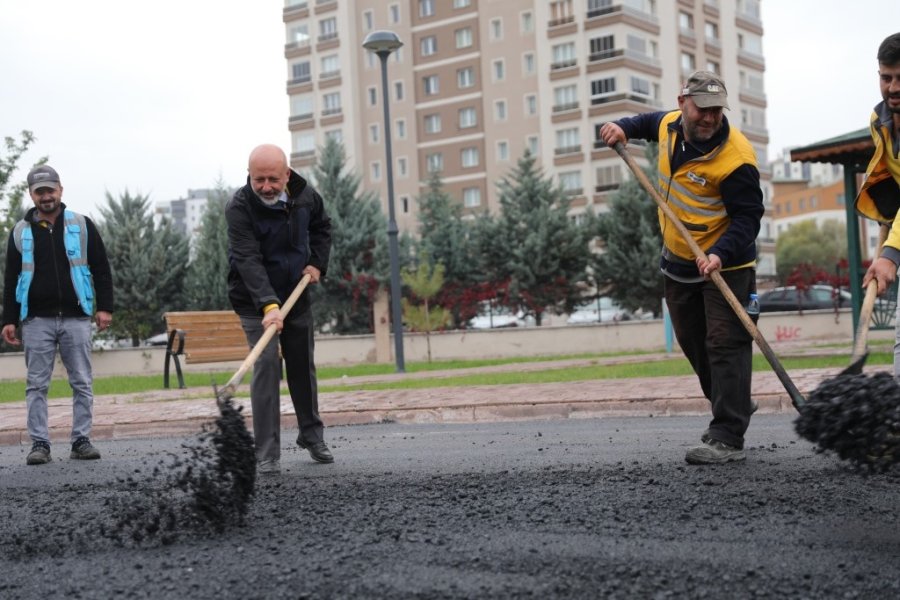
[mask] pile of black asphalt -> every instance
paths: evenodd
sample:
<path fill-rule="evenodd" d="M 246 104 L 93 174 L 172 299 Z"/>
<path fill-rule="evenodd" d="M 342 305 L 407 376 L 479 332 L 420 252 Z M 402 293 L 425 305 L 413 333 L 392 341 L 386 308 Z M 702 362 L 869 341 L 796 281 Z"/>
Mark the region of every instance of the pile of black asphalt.
<path fill-rule="evenodd" d="M 892 373 L 880 372 L 872 375 L 858 374 L 845 374 L 823 381 L 810 395 L 795 421 L 795 427 L 798 435 L 814 443 L 820 451 L 831 452 L 861 469 L 876 472 L 882 472 L 893 468 L 900 460 L 900 386 Z"/>
<path fill-rule="evenodd" d="M 375 425 L 329 428 L 326 433 L 337 460 L 332 466 L 313 463 L 306 452 L 284 444 L 281 475 L 259 475 L 244 515 L 235 513 L 209 527 L 188 518 L 166 536 L 113 535 L 118 507 L 142 494 L 154 498 L 183 492 L 152 473 L 161 461 L 179 454 L 190 463 L 192 439 L 162 439 L 101 442 L 102 461 L 69 461 L 55 450 L 55 462 L 37 468 L 24 465 L 25 447 L 0 447 L 0 598 L 327 598 L 332 597 L 421 598 L 895 598 L 900 597 L 900 475 L 895 468 L 879 474 L 860 469 L 797 438 L 789 415 L 756 415 L 748 433 L 746 462 L 702 467 L 685 465 L 684 453 L 708 423 L 704 417 L 618 418 L 451 425 Z"/>

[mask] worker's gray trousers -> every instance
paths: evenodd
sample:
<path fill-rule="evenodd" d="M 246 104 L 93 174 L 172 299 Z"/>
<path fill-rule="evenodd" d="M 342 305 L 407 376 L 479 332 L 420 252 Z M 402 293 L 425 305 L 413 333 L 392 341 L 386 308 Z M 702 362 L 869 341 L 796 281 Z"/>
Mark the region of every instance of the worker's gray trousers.
<path fill-rule="evenodd" d="M 48 404 L 47 397 L 56 358 L 57 350 L 68 375 L 68 380 L 73 392 L 73 416 L 71 438 L 73 442 L 80 437 L 88 437 L 91 431 L 93 398 L 92 383 L 91 348 L 92 343 L 91 319 L 85 316 L 77 318 L 55 317 L 35 317 L 26 319 L 21 326 L 27 373 L 26 387 L 27 429 L 32 442 L 50 442 L 48 423 Z"/>
<path fill-rule="evenodd" d="M 269 343 L 254 365 L 251 387 L 251 402 L 257 461 L 279 460 L 281 447 L 280 424 L 281 409 L 280 404 L 281 362 L 279 355 L 279 342 L 284 360 L 288 386 L 300 430 L 300 439 L 307 444 L 323 441 L 323 424 L 318 412 L 317 381 L 313 356 L 314 352 L 313 324 L 311 310 L 307 310 L 297 315 L 292 314 L 285 321 L 283 331 Z M 264 333 L 261 317 L 241 317 L 241 324 L 251 349 Z"/>

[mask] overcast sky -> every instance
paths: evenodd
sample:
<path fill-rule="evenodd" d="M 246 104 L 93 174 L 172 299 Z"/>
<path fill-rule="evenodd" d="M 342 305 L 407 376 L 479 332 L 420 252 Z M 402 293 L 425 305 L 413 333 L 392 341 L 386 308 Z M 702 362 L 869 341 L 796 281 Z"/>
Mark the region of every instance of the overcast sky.
<path fill-rule="evenodd" d="M 116 196 L 125 191 L 150 195 L 153 202 L 183 197 L 190 188 L 213 187 L 220 177 L 228 185 L 243 184 L 248 153 L 257 143 L 270 142 L 291 150 L 287 121 L 290 106 L 285 91 L 287 70 L 283 55 L 285 36 L 281 17 L 284 0 L 152 0 L 143 2 L 119 0 L 0 0 L 0 137 L 17 136 L 22 129 L 32 130 L 38 141 L 20 164 L 29 165 L 45 154 L 61 174 L 68 205 L 97 217 L 107 191 Z M 879 99 L 876 56 L 877 46 L 885 36 L 900 30 L 900 0 L 762 0 L 770 158 L 791 146 L 800 146 L 865 127 L 872 107 Z M 23 179 L 27 169 L 21 169 L 15 181 Z"/>

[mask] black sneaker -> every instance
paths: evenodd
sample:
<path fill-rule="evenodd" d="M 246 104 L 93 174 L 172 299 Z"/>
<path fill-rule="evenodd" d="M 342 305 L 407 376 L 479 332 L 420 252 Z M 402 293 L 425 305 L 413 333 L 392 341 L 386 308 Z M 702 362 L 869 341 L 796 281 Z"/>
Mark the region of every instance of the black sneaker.
<path fill-rule="evenodd" d="M 308 451 L 312 459 L 321 463 L 334 463 L 334 458 L 324 441 L 309 444 L 298 438 L 298 443 L 299 447 Z"/>
<path fill-rule="evenodd" d="M 34 465 L 45 464 L 51 462 L 50 445 L 45 442 L 34 442 L 31 450 L 26 459 L 26 465 Z"/>
<path fill-rule="evenodd" d="M 70 459 L 83 460 L 94 460 L 102 458 L 99 452 L 93 445 L 87 437 L 79 437 L 72 445 L 72 449 L 70 455 Z"/>

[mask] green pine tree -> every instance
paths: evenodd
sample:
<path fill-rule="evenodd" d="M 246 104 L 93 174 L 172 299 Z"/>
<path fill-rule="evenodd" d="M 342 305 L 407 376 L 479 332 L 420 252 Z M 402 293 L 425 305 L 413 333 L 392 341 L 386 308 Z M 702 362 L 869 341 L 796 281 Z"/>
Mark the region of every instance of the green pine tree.
<path fill-rule="evenodd" d="M 189 250 L 187 238 L 166 220 L 156 227 L 149 209 L 149 197 L 140 195 L 132 196 L 126 191 L 117 200 L 110 193 L 106 193 L 106 206 L 99 209 L 104 221 L 99 225 L 113 273 L 115 301 L 115 314 L 110 332 L 119 337 L 129 337 L 135 347 L 152 332 L 159 329 L 162 316 L 166 311 L 183 309 L 184 286 Z"/>
<path fill-rule="evenodd" d="M 227 276 L 229 271 L 227 229 L 224 210 L 231 194 L 223 182 L 219 180 L 215 189 L 209 196 L 199 229 L 194 240 L 194 255 L 186 274 L 186 304 L 193 310 L 225 310 L 230 309 L 227 292 Z"/>
<path fill-rule="evenodd" d="M 320 151 L 313 175 L 317 189 L 324 199 L 326 210 L 332 221 L 332 244 L 327 276 L 322 280 L 320 294 L 325 298 L 315 306 L 318 329 L 340 334 L 355 334 L 368 333 L 373 330 L 372 307 L 378 289 L 389 280 L 387 224 L 377 197 L 373 193 L 359 191 L 361 177 L 351 172 L 345 172 L 346 158 L 342 143 L 330 138 Z"/>
<path fill-rule="evenodd" d="M 419 207 L 418 215 L 420 239 L 417 245 L 419 257 L 426 257 L 431 265 L 441 265 L 444 269 L 444 286 L 434 301 L 451 311 L 453 327 L 460 327 L 478 312 L 480 297 L 478 293 L 479 273 L 472 268 L 475 261 L 471 237 L 472 227 L 463 219 L 462 208 L 444 189 L 439 173 L 433 172 L 429 180 L 428 189 L 417 199 Z"/>
<path fill-rule="evenodd" d="M 581 298 L 581 288 L 584 284 L 588 259 L 587 230 L 573 222 L 568 216 L 569 200 L 556 185 L 537 168 L 535 159 L 526 152 L 509 175 L 498 184 L 501 213 L 495 218 L 482 215 L 478 230 L 478 247 L 483 260 L 485 274 L 505 287 L 500 299 L 500 303 L 534 318 L 537 325 L 541 324 L 544 313 L 560 314 L 569 313 Z"/>
<path fill-rule="evenodd" d="M 638 181 L 633 177 L 626 180 L 610 198 L 609 211 L 590 219 L 587 225 L 599 238 L 602 251 L 592 256 L 590 268 L 595 289 L 600 293 L 609 296 L 625 309 L 631 311 L 641 310 L 652 311 L 657 317 L 661 312 L 661 301 L 663 294 L 663 277 L 659 271 L 659 259 L 662 242 L 658 221 L 656 204 L 643 189 Z M 652 168 L 644 169 L 650 181 L 656 181 L 657 144 L 649 144 L 646 151 L 647 159 Z"/>

